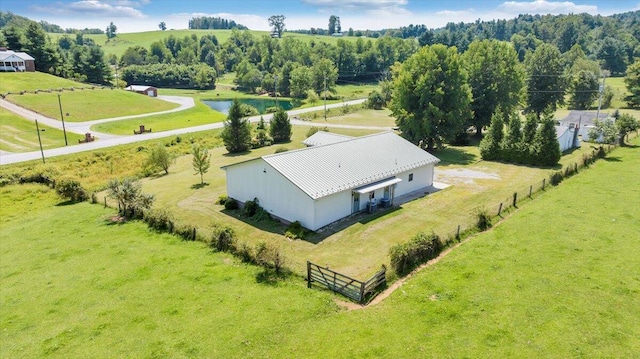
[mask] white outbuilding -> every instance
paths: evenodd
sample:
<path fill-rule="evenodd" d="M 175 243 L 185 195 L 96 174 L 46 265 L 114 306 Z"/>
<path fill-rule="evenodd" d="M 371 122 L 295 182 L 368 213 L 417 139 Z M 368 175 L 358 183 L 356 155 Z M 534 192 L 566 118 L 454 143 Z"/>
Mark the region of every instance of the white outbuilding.
<path fill-rule="evenodd" d="M 273 216 L 288 222 L 298 221 L 305 227 L 314 231 L 354 213 L 392 205 L 395 197 L 425 189 L 433 184 L 434 167 L 439 159 L 392 132 L 382 133 L 360 137 L 266 156 L 222 167 L 226 172 L 227 196 L 243 203 L 257 198 L 260 205 Z"/>

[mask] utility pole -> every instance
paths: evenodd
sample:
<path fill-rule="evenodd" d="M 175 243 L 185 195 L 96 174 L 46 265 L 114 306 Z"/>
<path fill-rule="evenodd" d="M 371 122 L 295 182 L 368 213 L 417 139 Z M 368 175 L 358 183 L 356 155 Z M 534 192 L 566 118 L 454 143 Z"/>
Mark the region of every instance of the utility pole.
<path fill-rule="evenodd" d="M 38 138 L 39 142 L 40 149 L 43 163 L 45 163 L 45 159 L 42 145 L 40 133 L 39 127 L 37 119 L 35 121 L 37 133 Z"/>
<path fill-rule="evenodd" d="M 58 94 L 58 98 L 60 114 L 63 127 L 63 130 L 65 142 L 65 146 L 69 146 L 68 145 L 66 130 L 64 120 L 63 112 L 61 104 L 61 97 L 59 93 Z"/>
<path fill-rule="evenodd" d="M 325 72 L 324 75 L 324 118 L 326 122 L 327 120 L 327 109 L 326 105 L 327 89 L 327 77 Z"/>
<path fill-rule="evenodd" d="M 599 112 L 600 112 L 603 95 L 604 90 L 605 86 L 606 72 L 603 71 L 602 74 L 602 84 L 599 89 L 599 100 L 597 112 L 596 119 L 599 120 Z"/>

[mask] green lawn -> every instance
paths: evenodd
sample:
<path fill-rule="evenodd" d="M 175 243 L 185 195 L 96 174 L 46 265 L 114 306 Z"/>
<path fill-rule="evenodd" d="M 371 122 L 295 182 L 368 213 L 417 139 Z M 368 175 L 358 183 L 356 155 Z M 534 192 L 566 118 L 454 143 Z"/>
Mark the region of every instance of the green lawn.
<path fill-rule="evenodd" d="M 177 104 L 122 90 L 114 89 L 97 89 L 93 90 L 67 91 L 61 93 L 61 104 L 66 121 L 73 122 L 80 122 L 106 118 L 116 117 L 163 111 L 178 107 Z M 37 94 L 13 95 L 8 96 L 7 100 L 54 119 L 60 119 L 60 106 L 58 102 L 58 93 L 39 93 Z"/>
<path fill-rule="evenodd" d="M 4 94 L 8 92 L 15 93 L 22 91 L 26 91 L 45 90 L 65 88 L 87 88 L 92 86 L 90 85 L 70 80 L 40 72 L 0 72 L 0 93 Z"/>
<path fill-rule="evenodd" d="M 137 129 L 140 124 L 144 124 L 146 128 L 150 128 L 155 132 L 165 131 L 175 129 L 196 126 L 211 123 L 220 122 L 226 120 L 226 115 L 213 110 L 199 101 L 196 101 L 196 107 L 187 110 L 159 115 L 145 117 L 104 123 L 92 126 L 92 130 L 100 132 L 121 135 L 130 135 L 134 129 Z"/>
<path fill-rule="evenodd" d="M 0 150 L 11 152 L 27 152 L 39 150 L 39 145 L 37 132 L 35 123 L 22 118 L 3 108 L 0 108 Z M 47 149 L 65 146 L 64 135 L 63 131 L 39 124 L 41 141 L 43 149 Z M 77 144 L 78 139 L 84 138 L 84 136 L 69 132 L 67 132 L 67 140 L 69 144 Z"/>
<path fill-rule="evenodd" d="M 340 310 L 332 301 L 335 296 L 323 290 L 309 290 L 298 276 L 276 284 L 258 282 L 260 269 L 241 264 L 227 255 L 211 253 L 199 243 L 181 242 L 170 236 L 149 231 L 141 223 L 108 224 L 113 211 L 91 204 L 62 205 L 48 188 L 32 185 L 0 188 L 0 207 L 0 255 L 0 337 L 2 357 L 291 357 L 302 358 L 335 357 L 371 358 L 464 357 L 566 358 L 571 357 L 634 357 L 640 350 L 640 247 L 637 243 L 640 223 L 635 206 L 640 200 L 640 191 L 634 191 L 640 171 L 639 141 L 632 147 L 617 149 L 606 159 L 533 200 L 489 232 L 470 239 L 434 265 L 416 275 L 379 305 L 357 311 Z M 375 245 L 367 240 L 362 247 Z"/>

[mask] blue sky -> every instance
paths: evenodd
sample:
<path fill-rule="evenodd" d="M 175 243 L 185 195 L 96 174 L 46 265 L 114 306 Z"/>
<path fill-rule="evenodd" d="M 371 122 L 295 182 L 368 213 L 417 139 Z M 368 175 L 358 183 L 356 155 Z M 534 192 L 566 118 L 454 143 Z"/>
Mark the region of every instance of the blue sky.
<path fill-rule="evenodd" d="M 424 24 L 431 28 L 443 27 L 447 22 L 471 22 L 477 20 L 510 19 L 521 13 L 538 14 L 552 14 L 585 13 L 607 15 L 640 9 L 640 0 L 494 0 L 452 0 L 446 1 L 424 0 L 207 0 L 8 0 L 0 0 L 0 11 L 9 11 L 38 21 L 43 20 L 60 25 L 64 28 L 105 28 L 112 21 L 117 25 L 119 33 L 157 30 L 159 22 L 164 21 L 170 29 L 187 29 L 189 19 L 195 16 L 216 16 L 230 19 L 256 30 L 268 30 L 268 16 L 279 14 L 287 16 L 285 22 L 287 29 L 308 29 L 312 27 L 327 28 L 329 15 L 340 16 L 343 29 L 378 29 L 396 27 L 411 24 Z"/>

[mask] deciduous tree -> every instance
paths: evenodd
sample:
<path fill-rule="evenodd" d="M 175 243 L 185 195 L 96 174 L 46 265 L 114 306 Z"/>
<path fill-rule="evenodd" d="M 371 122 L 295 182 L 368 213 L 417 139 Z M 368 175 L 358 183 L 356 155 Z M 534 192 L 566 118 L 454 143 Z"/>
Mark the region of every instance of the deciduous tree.
<path fill-rule="evenodd" d="M 272 27 L 273 31 L 277 33 L 279 38 L 281 38 L 282 34 L 285 30 L 285 25 L 284 20 L 287 18 L 283 15 L 274 15 L 270 17 L 269 16 L 268 23 L 270 27 Z"/>
<path fill-rule="evenodd" d="M 615 122 L 616 128 L 618 129 L 619 139 L 619 144 L 623 147 L 625 144 L 625 137 L 631 132 L 637 131 L 640 127 L 640 122 L 636 118 L 629 114 L 622 114 Z"/>
<path fill-rule="evenodd" d="M 472 94 L 471 108 L 473 112 L 471 123 L 476 130 L 476 136 L 481 136 L 481 131 L 483 127 L 488 125 L 498 105 L 507 113 L 518 105 L 522 97 L 524 85 L 524 70 L 518 60 L 517 54 L 512 45 L 506 42 L 491 40 L 473 41 L 463 56 L 465 67 L 468 73 Z"/>
<path fill-rule="evenodd" d="M 191 152 L 193 156 L 192 164 L 195 174 L 200 174 L 201 180 L 201 184 L 204 184 L 203 175 L 209 171 L 210 165 L 210 161 L 211 157 L 206 147 L 199 146 L 197 143 L 192 146 Z"/>
<path fill-rule="evenodd" d="M 168 151 L 165 146 L 159 144 L 152 149 L 147 161 L 147 165 L 153 170 L 161 169 L 166 173 L 164 174 L 169 174 L 169 169 L 171 165 L 175 162 L 175 156 Z"/>
<path fill-rule="evenodd" d="M 563 75 L 564 63 L 562 56 L 559 51 L 554 45 L 548 44 L 542 44 L 531 54 L 527 56 L 525 62 L 528 79 L 527 84 L 528 95 L 527 106 L 527 110 L 536 114 L 539 118 L 544 110 L 549 107 L 555 110 L 558 105 L 564 103 L 565 84 L 566 82 Z"/>
<path fill-rule="evenodd" d="M 390 107 L 404 138 L 430 151 L 442 146 L 444 142 L 452 139 L 462 128 L 463 124 L 471 118 L 470 104 L 471 100 L 471 91 L 467 81 L 467 75 L 460 57 L 455 47 L 447 47 L 443 45 L 438 44 L 422 48 L 405 62 L 393 68 L 393 95 Z"/>

